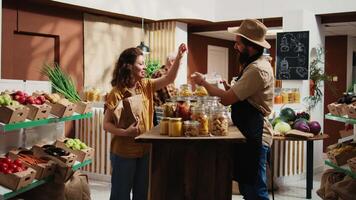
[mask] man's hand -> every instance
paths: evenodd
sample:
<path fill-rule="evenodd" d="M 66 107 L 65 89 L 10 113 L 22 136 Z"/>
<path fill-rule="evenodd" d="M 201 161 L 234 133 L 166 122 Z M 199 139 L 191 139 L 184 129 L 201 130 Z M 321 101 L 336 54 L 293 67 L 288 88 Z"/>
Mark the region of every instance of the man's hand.
<path fill-rule="evenodd" d="M 202 85 L 205 80 L 205 79 L 204 75 L 198 72 L 196 72 L 191 75 L 191 79 L 194 83 L 198 85 Z"/>

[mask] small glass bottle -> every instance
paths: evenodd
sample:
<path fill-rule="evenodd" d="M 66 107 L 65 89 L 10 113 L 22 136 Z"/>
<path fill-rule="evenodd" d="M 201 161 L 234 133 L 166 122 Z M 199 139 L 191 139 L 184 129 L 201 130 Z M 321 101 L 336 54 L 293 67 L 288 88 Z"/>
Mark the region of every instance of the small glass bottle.
<path fill-rule="evenodd" d="M 194 107 L 192 110 L 192 120 L 198 121 L 200 123 L 199 134 L 205 136 L 209 135 L 209 122 L 208 117 L 205 111 L 204 107 L 200 106 L 202 107 Z"/>
<path fill-rule="evenodd" d="M 288 94 L 286 89 L 282 89 L 281 95 L 282 97 L 282 103 L 285 104 L 289 103 L 288 98 Z"/>
<path fill-rule="evenodd" d="M 169 124 L 170 118 L 168 117 L 162 117 L 161 121 L 160 122 L 160 134 L 163 135 L 168 135 L 169 131 Z"/>
<path fill-rule="evenodd" d="M 169 136 L 172 137 L 178 137 L 182 136 L 182 123 L 181 118 L 170 118 L 169 123 Z"/>
<path fill-rule="evenodd" d="M 209 130 L 212 135 L 219 136 L 224 136 L 228 135 L 229 117 L 227 108 L 223 106 L 221 106 L 216 108 L 211 112 L 209 122 Z"/>

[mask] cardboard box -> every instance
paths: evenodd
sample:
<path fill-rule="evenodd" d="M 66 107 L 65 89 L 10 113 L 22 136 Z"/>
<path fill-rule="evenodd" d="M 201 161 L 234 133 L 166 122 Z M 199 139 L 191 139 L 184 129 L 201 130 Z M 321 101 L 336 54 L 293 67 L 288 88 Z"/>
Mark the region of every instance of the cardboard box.
<path fill-rule="evenodd" d="M 0 122 L 7 124 L 21 122 L 25 121 L 29 113 L 29 108 L 25 107 L 26 106 L 21 107 L 15 106 L 0 106 Z"/>
<path fill-rule="evenodd" d="M 56 163 L 48 158 L 43 158 L 43 157 L 40 159 L 48 160 L 48 162 L 46 163 L 30 164 L 26 162 L 22 161 L 23 165 L 32 168 L 36 171 L 36 176 L 34 177 L 38 180 L 44 179 L 45 178 L 54 174 L 56 167 Z M 18 154 L 22 151 L 30 151 L 28 150 L 23 148 L 19 148 L 19 149 L 9 151 L 9 154 L 8 154 L 11 159 L 19 159 L 19 155 Z M 32 154 L 33 156 L 33 151 Z"/>
<path fill-rule="evenodd" d="M 327 107 L 329 111 L 329 113 L 333 114 L 331 115 L 339 116 L 340 115 L 336 107 L 337 107 L 337 104 L 335 103 L 330 103 L 332 104 L 328 104 Z"/>
<path fill-rule="evenodd" d="M 347 108 L 347 114 L 349 118 L 351 118 L 355 119 L 356 117 L 356 106 L 352 104 L 350 105 L 348 105 Z"/>
<path fill-rule="evenodd" d="M 347 109 L 348 111 L 347 106 L 347 104 L 336 104 L 336 108 L 338 112 L 339 116 L 344 116 L 348 114 Z"/>
<path fill-rule="evenodd" d="M 64 117 L 72 116 L 75 110 L 75 104 L 69 104 L 65 105 L 61 103 L 48 103 L 50 102 L 46 103 L 51 106 L 51 114 L 55 115 L 56 116 L 61 118 Z"/>
<path fill-rule="evenodd" d="M 51 106 L 47 104 L 39 105 L 32 105 L 28 104 L 30 105 L 25 105 L 30 109 L 29 111 L 29 115 L 28 113 L 27 119 L 34 120 L 46 119 L 50 113 L 51 109 Z"/>
<path fill-rule="evenodd" d="M 11 174 L 6 174 L 0 173 L 0 185 L 1 185 L 12 190 L 18 190 L 32 183 L 36 175 L 36 171 L 34 169 L 30 168 L 28 168 L 28 169 L 24 171 Z"/>
<path fill-rule="evenodd" d="M 65 167 L 70 167 L 74 165 L 77 156 L 72 153 L 68 153 L 70 154 L 66 156 L 53 156 L 46 153 L 42 147 L 44 145 L 35 145 L 32 147 L 32 151 L 33 151 L 35 156 L 41 157 L 45 157 L 50 159 L 59 165 Z"/>
<path fill-rule="evenodd" d="M 347 161 L 352 172 L 356 173 L 356 157 L 352 157 L 354 158 L 350 159 Z"/>
<path fill-rule="evenodd" d="M 86 148 L 87 149 L 78 150 L 74 150 L 70 148 L 68 148 L 65 144 L 65 140 L 68 138 L 61 138 L 63 139 L 58 139 L 55 144 L 58 147 L 62 148 L 67 151 L 71 153 L 72 153 L 77 156 L 76 160 L 79 162 L 82 162 L 93 158 L 94 156 L 94 149 L 90 147 Z"/>
<path fill-rule="evenodd" d="M 328 150 L 327 155 L 330 160 L 330 161 L 339 166 L 345 165 L 350 158 L 356 157 L 356 150 L 352 150 L 352 151 L 345 152 L 340 154 L 335 154 L 335 152 L 333 151 L 329 151 Z"/>
<path fill-rule="evenodd" d="M 76 112 L 80 114 L 83 114 L 91 112 L 93 103 L 89 102 L 78 102 L 76 103 L 75 112 Z"/>

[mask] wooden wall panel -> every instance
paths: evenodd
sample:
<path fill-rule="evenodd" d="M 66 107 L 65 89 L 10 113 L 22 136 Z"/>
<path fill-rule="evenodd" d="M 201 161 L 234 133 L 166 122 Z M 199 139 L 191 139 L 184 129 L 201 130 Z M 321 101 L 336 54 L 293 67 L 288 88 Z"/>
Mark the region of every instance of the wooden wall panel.
<path fill-rule="evenodd" d="M 329 87 L 325 86 L 324 111 L 326 113 L 328 113 L 327 105 L 335 101 L 342 96 L 342 93 L 346 91 L 346 87 L 347 62 L 347 36 L 327 36 L 325 39 L 325 72 L 330 75 L 337 76 L 339 81 L 335 82 L 332 82 L 333 87 L 338 91 L 335 95 Z M 327 146 L 336 143 L 340 136 L 339 133 L 340 130 L 344 129 L 344 123 L 324 119 L 324 132 L 329 135 L 329 138 L 324 140 L 324 151 Z"/>
<path fill-rule="evenodd" d="M 161 65 L 164 65 L 167 57 L 170 53 L 174 53 L 176 51 L 175 46 L 175 38 L 176 22 L 174 21 L 164 21 L 162 22 L 155 22 L 148 25 L 148 34 L 149 46 L 151 51 L 149 57 L 150 59 L 159 61 Z M 146 35 L 146 40 L 144 41 L 147 41 L 147 37 Z"/>
<path fill-rule="evenodd" d="M 229 76 L 229 80 L 230 82 L 232 77 L 236 76 L 237 72 L 237 55 L 235 51 L 234 46 L 235 42 L 231 41 L 218 39 L 209 37 L 202 36 L 190 33 L 188 35 L 188 44 L 189 48 L 188 59 L 188 78 L 193 72 L 207 73 L 207 49 L 208 45 L 212 45 L 224 47 L 229 48 L 229 62 L 228 66 L 229 66 L 228 72 Z"/>

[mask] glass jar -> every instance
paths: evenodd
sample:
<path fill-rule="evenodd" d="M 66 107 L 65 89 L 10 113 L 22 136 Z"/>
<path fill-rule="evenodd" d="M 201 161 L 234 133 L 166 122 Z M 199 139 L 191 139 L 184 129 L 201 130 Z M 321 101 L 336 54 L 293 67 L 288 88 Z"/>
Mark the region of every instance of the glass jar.
<path fill-rule="evenodd" d="M 195 92 L 194 93 L 195 95 L 200 97 L 207 96 L 208 96 L 208 92 L 204 86 L 196 86 Z"/>
<path fill-rule="evenodd" d="M 163 104 L 163 116 L 166 117 L 174 117 L 175 115 L 175 110 L 176 104 L 171 102 L 167 102 Z"/>
<path fill-rule="evenodd" d="M 176 99 L 176 103 L 175 116 L 178 117 L 179 117 L 183 119 L 183 121 L 190 120 L 191 118 L 191 111 L 190 99 L 186 97 L 179 97 Z"/>
<path fill-rule="evenodd" d="M 288 103 L 295 103 L 295 94 L 293 89 L 289 89 L 288 92 Z"/>
<path fill-rule="evenodd" d="M 169 123 L 169 131 L 168 133 L 170 137 L 177 137 L 182 136 L 182 118 L 170 118 Z"/>
<path fill-rule="evenodd" d="M 221 107 L 216 108 L 211 112 L 209 122 L 210 127 L 209 128 L 211 134 L 217 136 L 224 136 L 228 135 L 229 117 L 227 108 L 223 106 L 219 106 Z"/>
<path fill-rule="evenodd" d="M 195 136 L 199 136 L 200 123 L 197 121 L 184 121 L 183 125 L 184 135 L 186 136 L 190 136 L 194 137 Z"/>
<path fill-rule="evenodd" d="M 184 97 L 188 97 L 192 96 L 192 92 L 191 85 L 189 84 L 183 84 L 180 86 L 179 95 L 180 96 Z"/>
<path fill-rule="evenodd" d="M 170 118 L 168 117 L 163 117 L 160 122 L 160 134 L 163 135 L 168 135 L 169 131 L 169 124 Z"/>
<path fill-rule="evenodd" d="M 281 95 L 282 97 L 282 103 L 285 104 L 289 103 L 288 97 L 288 93 L 286 92 L 289 92 L 285 89 L 282 89 Z"/>
<path fill-rule="evenodd" d="M 209 133 L 209 123 L 208 116 L 205 111 L 204 107 L 200 106 L 202 107 L 194 107 L 192 110 L 192 120 L 198 121 L 200 124 L 199 129 L 199 133 L 200 135 L 207 136 Z"/>
<path fill-rule="evenodd" d="M 294 91 L 294 102 L 296 103 L 300 103 L 300 93 L 299 88 L 295 88 Z"/>

